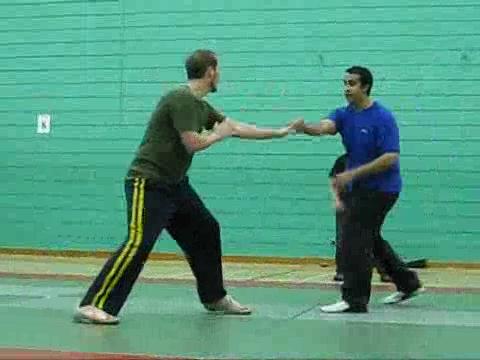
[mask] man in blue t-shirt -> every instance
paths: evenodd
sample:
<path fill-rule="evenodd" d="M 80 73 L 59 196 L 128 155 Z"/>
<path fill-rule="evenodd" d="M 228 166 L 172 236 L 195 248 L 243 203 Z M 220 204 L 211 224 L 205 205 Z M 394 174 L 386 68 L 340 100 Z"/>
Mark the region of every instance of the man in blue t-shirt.
<path fill-rule="evenodd" d="M 399 162 L 399 130 L 392 112 L 370 97 L 373 81 L 372 73 L 365 67 L 355 66 L 346 70 L 344 78 L 344 93 L 349 105 L 335 110 L 325 119 L 316 124 L 306 124 L 298 121 L 295 126 L 296 131 L 315 136 L 340 134 L 347 153 L 347 170 L 335 176 L 334 185 L 339 190 L 346 189 L 344 203 L 344 220 L 342 224 L 342 235 L 341 256 L 343 260 L 344 281 L 342 285 L 342 300 L 334 304 L 322 307 L 321 311 L 334 313 L 345 312 L 367 312 L 371 291 L 372 266 L 374 259 L 380 263 L 397 287 L 397 292 L 384 299 L 384 303 L 391 304 L 407 300 L 418 294 L 423 289 L 416 273 L 407 267 L 381 235 L 381 229 L 386 216 L 397 200 L 402 189 L 402 181 Z"/>

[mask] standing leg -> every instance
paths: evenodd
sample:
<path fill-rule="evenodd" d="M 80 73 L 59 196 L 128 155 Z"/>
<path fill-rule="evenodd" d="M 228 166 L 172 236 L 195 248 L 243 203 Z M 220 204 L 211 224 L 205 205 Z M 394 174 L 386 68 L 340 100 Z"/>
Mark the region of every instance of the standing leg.
<path fill-rule="evenodd" d="M 110 315 L 115 316 L 119 313 L 143 267 L 146 260 L 158 236 L 174 213 L 174 205 L 163 189 L 147 187 L 145 179 L 137 178 L 133 181 L 128 181 L 125 186 L 128 210 L 129 230 L 128 238 L 110 258 L 106 263 L 88 290 L 80 305 L 82 307 L 90 306 Z"/>
<path fill-rule="evenodd" d="M 347 200 L 346 205 L 346 210 L 343 231 L 342 256 L 344 260 L 344 281 L 342 285 L 342 297 L 345 302 L 349 304 L 351 312 L 363 312 L 367 310 L 367 306 L 370 298 L 373 257 L 373 248 L 372 209 L 372 203 L 366 191 L 353 191 Z"/>
<path fill-rule="evenodd" d="M 170 234 L 177 242 L 184 252 L 197 282 L 197 289 L 200 300 L 206 307 L 215 310 L 216 303 L 220 311 L 238 314 L 249 314 L 251 310 L 239 304 L 227 295 L 223 282 L 222 257 L 220 230 L 219 224 L 190 185 L 186 183 L 183 188 L 181 198 L 178 204 L 179 208 L 167 229 Z"/>
<path fill-rule="evenodd" d="M 373 251 L 375 239 L 375 222 L 379 209 L 378 198 L 375 191 L 356 189 L 349 193 L 345 201 L 345 212 L 342 230 L 342 237 L 341 256 L 343 260 L 344 281 L 342 285 L 342 301 L 335 304 L 322 307 L 321 310 L 327 312 L 366 312 L 370 298 L 371 290 L 371 283 L 373 260 Z"/>
<path fill-rule="evenodd" d="M 375 232 L 374 255 L 376 260 L 382 267 L 387 275 L 391 277 L 399 292 L 410 294 L 418 290 L 421 286 L 420 282 L 416 273 L 408 268 L 404 261 L 397 255 L 389 243 L 382 238 L 381 231 L 386 216 L 396 201 L 397 196 L 386 194 L 379 194 L 380 198 L 377 202 L 381 205 L 376 219 L 374 228 Z"/>

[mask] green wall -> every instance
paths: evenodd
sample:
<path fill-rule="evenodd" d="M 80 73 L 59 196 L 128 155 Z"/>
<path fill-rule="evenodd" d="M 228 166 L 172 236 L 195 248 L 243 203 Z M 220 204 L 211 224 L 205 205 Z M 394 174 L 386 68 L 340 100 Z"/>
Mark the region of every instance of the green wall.
<path fill-rule="evenodd" d="M 446 260 L 478 261 L 480 246 L 479 94 L 475 85 L 480 79 L 480 33 L 478 25 L 479 4 L 468 1 L 403 0 L 391 4 L 380 0 L 358 1 L 306 0 L 224 2 L 219 0 L 197 1 L 12 1 L 0 0 L 0 145 L 2 155 L 0 205 L 2 212 L 0 246 L 57 249 L 114 249 L 123 240 L 126 230 L 122 180 L 152 110 L 160 96 L 171 87 L 184 81 L 183 60 L 194 48 L 207 47 L 219 52 L 223 72 L 220 91 L 208 99 L 232 118 L 267 126 L 282 125 L 298 114 L 313 122 L 343 103 L 341 79 L 345 68 L 355 63 L 371 67 L 375 75 L 374 96 L 395 111 L 401 131 L 405 191 L 386 224 L 384 234 L 404 256 Z M 192 182 L 221 222 L 225 254 L 283 256 L 331 256 L 334 222 L 327 185 L 327 171 L 342 149 L 339 138 L 314 138 L 294 135 L 286 139 L 259 142 L 231 139 L 197 156 L 190 174 Z M 49 135 L 36 134 L 36 116 L 40 113 L 52 113 L 52 131 Z M 178 252 L 176 244 L 164 234 L 155 251 Z"/>

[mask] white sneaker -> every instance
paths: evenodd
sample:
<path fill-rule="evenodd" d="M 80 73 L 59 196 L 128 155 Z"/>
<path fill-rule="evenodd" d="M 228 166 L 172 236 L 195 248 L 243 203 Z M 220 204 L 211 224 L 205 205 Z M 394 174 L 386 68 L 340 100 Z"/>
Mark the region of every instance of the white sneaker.
<path fill-rule="evenodd" d="M 396 292 L 386 297 L 381 301 L 385 304 L 386 304 L 390 305 L 399 303 L 404 302 L 410 299 L 419 295 L 425 291 L 425 288 L 422 287 L 410 293 L 398 292 Z"/>
<path fill-rule="evenodd" d="M 224 314 L 243 315 L 249 315 L 253 312 L 249 307 L 242 305 L 235 300 L 229 295 L 226 296 L 214 303 L 204 304 L 204 306 L 207 310 Z"/>
<path fill-rule="evenodd" d="M 91 324 L 111 325 L 115 325 L 119 323 L 119 318 L 109 314 L 102 310 L 90 305 L 79 307 L 74 315 L 74 320 L 75 322 Z"/>
<path fill-rule="evenodd" d="M 320 307 L 320 311 L 327 313 L 363 313 L 367 312 L 367 308 L 353 308 L 345 301 L 342 300 L 338 302 L 333 304 Z"/>

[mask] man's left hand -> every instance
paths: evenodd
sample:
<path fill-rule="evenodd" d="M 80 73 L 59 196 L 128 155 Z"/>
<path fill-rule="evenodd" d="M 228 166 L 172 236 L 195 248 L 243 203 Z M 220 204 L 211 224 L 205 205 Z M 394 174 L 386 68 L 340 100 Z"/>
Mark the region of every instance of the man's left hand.
<path fill-rule="evenodd" d="M 336 175 L 333 181 L 336 188 L 340 190 L 344 189 L 346 185 L 352 182 L 354 178 L 354 173 L 351 171 L 346 171 L 344 172 Z"/>

